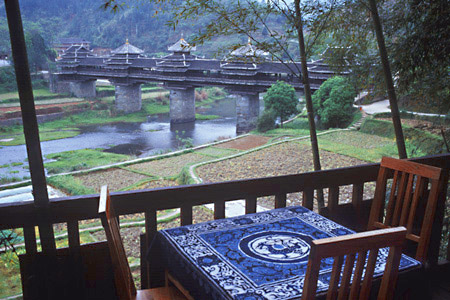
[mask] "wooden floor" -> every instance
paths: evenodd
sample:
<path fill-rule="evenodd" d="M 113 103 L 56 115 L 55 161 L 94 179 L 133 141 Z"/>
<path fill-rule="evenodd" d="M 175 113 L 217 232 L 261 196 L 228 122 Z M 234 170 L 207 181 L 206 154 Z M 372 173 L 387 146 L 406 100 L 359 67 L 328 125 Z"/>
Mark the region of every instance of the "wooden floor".
<path fill-rule="evenodd" d="M 434 276 L 433 283 L 432 281 L 431 288 L 432 300 L 449 300 L 450 298 L 450 270 L 445 271 L 447 272 L 440 272 Z"/>

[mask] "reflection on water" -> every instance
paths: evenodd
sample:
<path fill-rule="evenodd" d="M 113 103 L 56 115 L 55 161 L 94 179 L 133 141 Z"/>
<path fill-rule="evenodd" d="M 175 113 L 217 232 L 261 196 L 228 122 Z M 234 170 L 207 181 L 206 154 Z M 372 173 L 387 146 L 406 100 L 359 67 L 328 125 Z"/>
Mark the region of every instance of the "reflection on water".
<path fill-rule="evenodd" d="M 190 139 L 195 146 L 211 142 L 221 138 L 227 138 L 236 136 L 236 122 L 235 103 L 234 99 L 226 98 L 215 103 L 208 108 L 197 108 L 197 113 L 220 116 L 220 118 L 212 120 L 199 120 L 190 123 L 176 124 L 171 125 L 168 114 L 149 116 L 145 123 L 120 123 L 105 125 L 86 126 L 81 128 L 81 134 L 76 137 L 43 142 L 41 144 L 43 155 L 65 151 L 89 148 L 102 148 L 109 152 L 131 155 L 141 157 L 161 152 L 169 151 L 180 147 L 183 139 Z M 7 146 L 0 148 L 0 165 L 10 165 L 14 162 L 23 162 L 22 166 L 10 166 L 6 168 L 0 168 L 0 176 L 13 176 L 18 177 L 29 176 L 26 159 L 26 149 L 24 144 L 19 146 Z"/>

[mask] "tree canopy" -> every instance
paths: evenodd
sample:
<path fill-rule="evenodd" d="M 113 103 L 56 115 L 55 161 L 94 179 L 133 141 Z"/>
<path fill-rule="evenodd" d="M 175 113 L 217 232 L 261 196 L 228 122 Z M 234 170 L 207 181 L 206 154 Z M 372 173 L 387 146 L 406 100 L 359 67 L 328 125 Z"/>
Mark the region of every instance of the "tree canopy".
<path fill-rule="evenodd" d="M 283 122 L 287 120 L 293 114 L 297 113 L 297 106 L 298 102 L 295 90 L 292 86 L 282 81 L 278 81 L 274 84 L 267 90 L 267 92 L 264 96 L 265 109 L 274 111 L 277 117 L 280 117 L 281 126 L 283 126 Z"/>
<path fill-rule="evenodd" d="M 399 100 L 401 106 L 409 108 L 423 104 L 422 110 L 426 106 L 431 111 L 448 113 L 450 106 L 450 101 L 444 101 L 450 96 L 450 80 L 448 73 L 450 66 L 450 32 L 447 27 L 450 22 L 450 3 L 445 0 L 408 0 L 404 1 L 377 1 L 392 73 L 396 79 L 396 88 L 400 95 Z M 384 95 L 385 91 L 382 68 L 379 62 L 378 51 L 372 23 L 370 21 L 371 13 L 366 0 L 346 0 L 341 7 L 330 12 L 329 24 L 324 31 L 326 36 L 330 37 L 330 55 L 325 59 L 333 65 L 339 66 L 342 62 L 346 62 L 351 71 L 350 78 L 354 86 L 359 90 L 369 90 L 374 95 Z"/>
<path fill-rule="evenodd" d="M 345 127 L 350 124 L 354 114 L 353 102 L 356 95 L 355 89 L 353 87 L 345 78 L 339 76 L 335 76 L 324 82 L 319 89 L 313 95 L 314 110 L 319 118 L 320 123 L 327 128 L 334 127 Z"/>

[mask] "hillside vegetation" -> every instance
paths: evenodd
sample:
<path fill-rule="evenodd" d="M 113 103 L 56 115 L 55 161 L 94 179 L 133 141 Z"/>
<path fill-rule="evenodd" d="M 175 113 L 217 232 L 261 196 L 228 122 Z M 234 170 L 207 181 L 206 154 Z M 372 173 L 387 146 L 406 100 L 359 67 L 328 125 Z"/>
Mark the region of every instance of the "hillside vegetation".
<path fill-rule="evenodd" d="M 129 2 L 129 6 L 124 6 L 115 13 L 103 10 L 100 6 L 105 2 L 100 0 L 69 1 L 63 0 L 21 0 L 20 3 L 25 32 L 37 29 L 49 46 L 61 38 L 76 37 L 85 39 L 91 42 L 91 48 L 96 47 L 115 48 L 121 46 L 127 38 L 134 45 L 142 49 L 150 56 L 167 53 L 167 47 L 178 40 L 182 34 L 187 41 L 192 40 L 191 36 L 211 21 L 212 16 L 206 15 L 199 20 L 190 22 L 183 22 L 176 30 L 166 25 L 170 18 L 169 14 L 160 13 L 155 16 L 156 5 L 149 1 Z M 244 44 L 248 41 L 246 35 L 229 37 L 217 37 L 197 48 L 196 54 L 203 56 L 212 57 L 218 50 L 231 44 L 240 43 Z M 9 38 L 3 2 L 0 6 L 0 53 L 4 52 L 9 53 Z M 284 21 L 282 17 L 274 17 L 268 20 L 273 28 L 280 29 Z M 261 36 L 266 35 L 261 28 Z"/>

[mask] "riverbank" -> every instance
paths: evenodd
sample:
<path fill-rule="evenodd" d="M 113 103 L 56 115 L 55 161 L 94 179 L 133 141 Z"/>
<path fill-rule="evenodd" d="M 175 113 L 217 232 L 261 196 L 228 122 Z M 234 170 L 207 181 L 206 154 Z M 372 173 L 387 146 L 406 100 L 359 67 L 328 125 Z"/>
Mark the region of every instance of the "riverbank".
<path fill-rule="evenodd" d="M 57 120 L 40 124 L 40 136 L 45 166 L 49 166 L 49 174 L 89 168 L 135 157 L 167 152 L 191 144 L 199 145 L 213 140 L 221 136 L 235 136 L 234 121 L 227 115 L 217 115 L 224 110 L 222 106 L 233 106 L 232 102 L 218 105 L 224 101 L 223 91 L 217 88 L 198 91 L 197 108 L 197 122 L 190 124 L 183 124 L 171 126 L 168 115 L 169 107 L 168 92 L 158 87 L 148 88 L 143 88 L 143 109 L 139 112 L 126 115 L 114 111 L 114 96 L 108 96 L 115 91 L 113 87 L 100 87 L 99 94 L 105 96 L 94 101 L 81 103 L 86 110 L 76 113 L 66 110 L 68 106 L 64 107 L 66 116 Z M 1 126 L 0 131 L 0 184 L 25 180 L 29 178 L 29 174 L 22 126 L 15 126 L 5 127 Z M 71 161 L 63 162 L 68 150 L 77 161 L 76 165 L 71 165 Z M 124 156 L 118 159 L 104 160 L 109 153 Z M 64 104 L 56 103 L 57 98 L 44 101 L 55 101 L 53 110 Z M 87 158 L 85 148 L 91 149 Z"/>
<path fill-rule="evenodd" d="M 170 110 L 168 96 L 169 92 L 158 87 L 146 87 L 142 88 L 142 107 L 141 111 L 129 114 L 125 114 L 116 110 L 113 103 L 114 99 L 114 87 L 97 87 L 97 94 L 102 96 L 88 101 L 77 98 L 69 98 L 65 95 L 50 94 L 43 90 L 38 90 L 38 94 L 47 100 L 37 101 L 37 109 L 46 110 L 52 113 L 61 113 L 58 120 L 53 120 L 39 124 L 40 135 L 41 141 L 46 141 L 77 136 L 81 133 L 81 127 L 89 125 L 114 124 L 120 122 L 128 123 L 137 122 L 145 122 L 149 116 L 166 113 Z M 2 126 L 0 130 L 0 146 L 5 146 L 20 145 L 25 143 L 23 133 L 23 129 L 21 125 L 14 125 L 10 126 Z M 0 106 L 5 106 L 0 109 L 0 119 L 8 120 L 8 115 L 12 115 L 15 118 L 20 117 L 20 108 L 18 100 L 13 92 L 6 94 L 0 94 Z M 226 94 L 223 90 L 216 88 L 205 88 L 196 93 L 196 107 L 203 108 L 208 107 L 216 101 L 224 97 Z M 218 117 L 215 115 L 207 115 L 197 114 L 199 120 L 210 120 Z"/>

